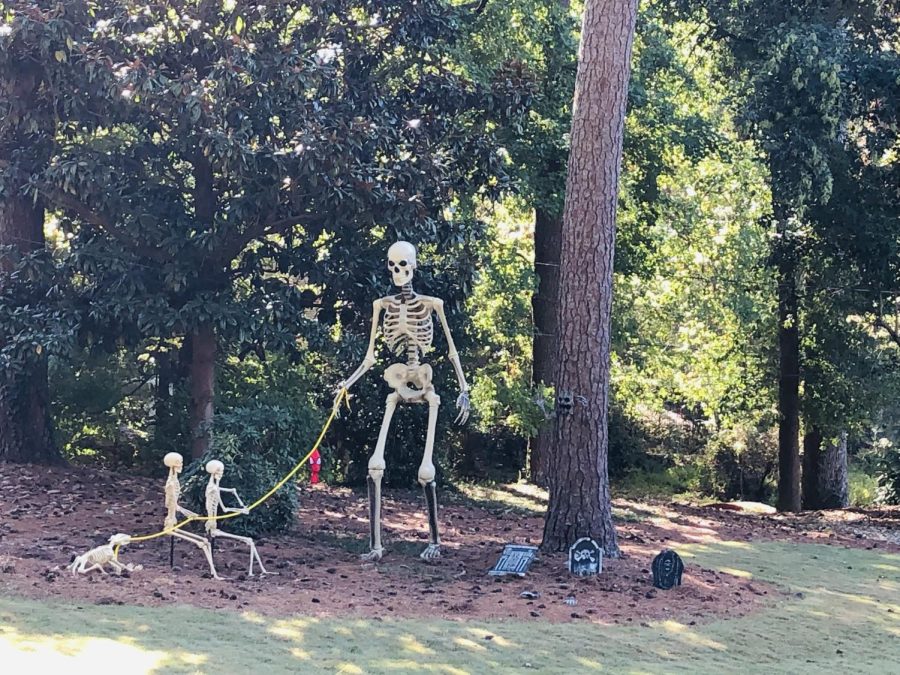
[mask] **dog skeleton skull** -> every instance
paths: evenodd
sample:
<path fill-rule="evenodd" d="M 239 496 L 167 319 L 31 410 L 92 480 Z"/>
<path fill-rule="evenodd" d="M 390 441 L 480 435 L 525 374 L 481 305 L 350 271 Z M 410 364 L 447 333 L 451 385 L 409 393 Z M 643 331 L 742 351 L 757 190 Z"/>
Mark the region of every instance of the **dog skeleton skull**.
<path fill-rule="evenodd" d="M 387 266 L 398 293 L 375 300 L 368 350 L 362 363 L 350 377 L 339 385 L 337 393 L 338 398 L 375 364 L 375 344 L 380 320 L 383 316 L 382 332 L 387 345 L 396 358 L 404 360 L 387 367 L 384 378 L 393 391 L 387 397 L 384 417 L 375 449 L 368 466 L 370 521 L 370 551 L 364 558 L 377 561 L 384 554 L 381 542 L 381 483 L 386 466 L 384 453 L 390 422 L 399 403 L 425 403 L 430 407 L 425 447 L 418 473 L 418 481 L 423 486 L 429 515 L 430 543 L 420 556 L 427 561 L 440 556 L 440 542 L 437 523 L 436 470 L 432 460 L 437 416 L 441 399 L 432 385 L 432 366 L 421 363 L 421 359 L 431 348 L 434 335 L 434 314 L 438 318 L 449 347 L 449 357 L 461 389 L 455 405 L 459 411 L 456 421 L 462 425 L 467 420 L 470 406 L 468 388 L 449 328 L 442 299 L 415 294 L 412 283 L 417 264 L 415 246 L 400 240 L 388 249 Z"/>

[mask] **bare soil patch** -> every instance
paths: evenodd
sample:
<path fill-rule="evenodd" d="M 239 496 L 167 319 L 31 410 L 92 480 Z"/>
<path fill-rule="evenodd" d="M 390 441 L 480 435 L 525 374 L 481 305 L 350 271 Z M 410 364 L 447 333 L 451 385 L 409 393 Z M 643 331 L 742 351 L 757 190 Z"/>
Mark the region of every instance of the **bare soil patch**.
<path fill-rule="evenodd" d="M 143 565 L 144 569 L 124 577 L 92 575 L 73 577 L 65 568 L 75 555 L 106 541 L 115 531 L 142 535 L 162 528 L 164 479 L 134 478 L 87 468 L 50 469 L 0 464 L 0 593 L 94 604 L 173 605 L 182 603 L 205 608 L 280 616 L 294 615 L 375 618 L 408 617 L 577 621 L 628 624 L 669 618 L 688 623 L 746 614 L 781 596 L 782 591 L 771 585 L 687 563 L 683 586 L 667 592 L 652 588 L 649 562 L 660 549 L 685 543 L 724 540 L 751 541 L 755 538 L 807 538 L 845 545 L 898 549 L 886 541 L 875 541 L 859 531 L 844 531 L 820 517 L 813 521 L 770 516 L 757 516 L 686 506 L 617 502 L 622 558 L 604 561 L 604 572 L 597 578 L 572 578 L 566 571 L 564 554 L 542 554 L 524 578 L 487 576 L 505 543 L 539 543 L 543 524 L 539 511 L 487 500 L 476 501 L 447 490 L 439 497 L 444 556 L 434 565 L 417 558 L 428 541 L 423 499 L 418 491 L 387 491 L 384 507 L 386 556 L 378 565 L 359 560 L 367 545 L 367 503 L 365 493 L 325 486 L 299 486 L 301 506 L 290 533 L 256 540 L 264 563 L 276 575 L 246 578 L 249 551 L 238 542 L 216 542 L 216 564 L 225 581 L 210 580 L 202 552 L 184 541 L 175 542 L 175 568 L 168 567 L 169 539 L 130 545 L 120 554 L 123 561 Z M 896 533 L 897 518 L 889 514 L 887 529 Z M 527 590 L 539 597 L 521 597 Z"/>

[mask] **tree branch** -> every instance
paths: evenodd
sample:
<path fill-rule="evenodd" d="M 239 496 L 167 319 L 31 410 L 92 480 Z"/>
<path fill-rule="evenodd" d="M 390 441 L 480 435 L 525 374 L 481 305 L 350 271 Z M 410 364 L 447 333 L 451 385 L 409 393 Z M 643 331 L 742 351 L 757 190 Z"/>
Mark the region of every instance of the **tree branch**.
<path fill-rule="evenodd" d="M 882 316 L 875 317 L 874 325 L 886 331 L 893 342 L 900 348 L 900 332 L 893 328 L 886 322 L 884 320 Z"/>
<path fill-rule="evenodd" d="M 223 264 L 231 261 L 250 243 L 267 235 L 283 233 L 295 225 L 312 222 L 314 221 L 314 217 L 310 215 L 302 215 L 274 220 L 265 220 L 261 218 L 241 233 L 236 235 L 231 241 L 224 244 L 217 258 L 218 263 Z"/>
<path fill-rule="evenodd" d="M 165 262 L 168 258 L 165 252 L 155 247 L 148 246 L 137 241 L 126 235 L 118 228 L 103 214 L 94 210 L 75 197 L 55 188 L 43 187 L 42 191 L 48 200 L 48 205 L 54 205 L 74 213 L 83 220 L 98 227 L 134 254 L 148 258 L 157 262 Z"/>

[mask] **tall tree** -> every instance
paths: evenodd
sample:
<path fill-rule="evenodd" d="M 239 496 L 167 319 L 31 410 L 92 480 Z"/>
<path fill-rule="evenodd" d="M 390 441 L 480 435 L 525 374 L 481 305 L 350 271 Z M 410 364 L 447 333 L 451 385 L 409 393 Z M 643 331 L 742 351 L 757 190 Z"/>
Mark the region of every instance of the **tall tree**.
<path fill-rule="evenodd" d="M 708 36 L 726 48 L 728 71 L 735 86 L 740 126 L 763 150 L 770 175 L 773 240 L 771 263 L 777 285 L 779 305 L 779 510 L 798 511 L 801 507 L 800 442 L 802 404 L 801 393 L 824 402 L 831 383 L 815 377 L 809 388 L 801 389 L 807 362 L 824 361 L 804 335 L 804 316 L 815 304 L 805 304 L 817 289 L 808 277 L 821 278 L 825 270 L 835 279 L 847 279 L 847 262 L 859 263 L 848 250 L 832 256 L 830 240 L 854 240 L 849 230 L 864 231 L 881 219 L 880 209 L 856 209 L 858 216 L 834 218 L 834 214 L 859 201 L 834 199 L 834 187 L 848 182 L 865 194 L 864 182 L 884 183 L 882 166 L 892 164 L 888 154 L 868 150 L 873 138 L 896 137 L 896 125 L 877 118 L 890 107 L 892 80 L 883 64 L 895 58 L 896 18 L 888 3 L 872 0 L 782 3 L 769 0 L 735 3 L 730 0 L 704 0 L 702 4 L 674 1 L 690 16 L 702 11 L 702 22 L 709 27 Z M 808 470 L 817 472 L 819 439 L 824 432 L 817 420 L 833 416 L 846 417 L 846 405 L 837 405 L 807 416 Z M 845 161 L 851 147 L 862 148 L 859 162 Z M 847 314 L 831 316 L 831 330 L 836 330 Z M 867 273 L 861 274 L 864 287 L 876 280 Z M 868 171 L 852 171 L 854 164 L 868 165 Z M 846 351 L 839 359 L 852 360 L 856 356 Z M 808 487 L 820 482 L 810 476 L 805 482 Z M 849 420 L 840 419 L 839 429 Z"/>
<path fill-rule="evenodd" d="M 619 554 L 611 511 L 611 496 L 607 470 L 611 308 L 616 215 L 631 55 L 637 14 L 637 0 L 587 0 L 584 15 L 573 106 L 571 142 L 561 243 L 558 312 L 557 392 L 564 406 L 559 406 L 554 445 L 548 464 L 549 503 L 542 546 L 546 550 L 564 550 L 580 537 L 589 536 L 597 540 L 609 556 Z"/>
<path fill-rule="evenodd" d="M 71 37 L 69 31 L 73 12 L 60 2 L 43 9 L 30 3 L 27 14 L 0 16 L 0 295 L 13 299 L 6 308 L 12 312 L 41 302 L 40 294 L 19 295 L 13 287 L 21 262 L 27 263 L 43 255 L 45 203 L 28 190 L 31 177 L 46 166 L 52 152 L 57 118 L 67 109 L 55 105 L 52 90 L 65 60 L 60 55 Z M 0 361 L 0 460 L 41 463 L 57 463 L 62 459 L 54 442 L 49 407 L 47 355 L 39 344 L 16 345 L 12 354 Z M 0 332 L 0 347 L 8 345 L 13 336 L 4 330 Z M 6 329 L 12 323 L 0 312 L 0 322 Z"/>

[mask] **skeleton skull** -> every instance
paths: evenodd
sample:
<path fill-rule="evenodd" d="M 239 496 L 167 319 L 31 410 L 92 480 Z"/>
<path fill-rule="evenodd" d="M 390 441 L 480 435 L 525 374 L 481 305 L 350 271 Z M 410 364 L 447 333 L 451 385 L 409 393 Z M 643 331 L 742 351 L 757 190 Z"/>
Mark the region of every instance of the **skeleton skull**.
<path fill-rule="evenodd" d="M 131 541 L 131 536 L 127 534 L 122 533 L 118 533 L 113 535 L 109 538 L 109 544 L 116 546 L 128 545 Z"/>
<path fill-rule="evenodd" d="M 413 273 L 417 266 L 416 259 L 416 249 L 412 244 L 404 241 L 399 241 L 392 245 L 388 251 L 388 270 L 391 272 L 393 284 L 399 287 L 411 282 L 413 277 Z"/>
<path fill-rule="evenodd" d="M 217 460 L 211 460 L 206 464 L 205 468 L 208 473 L 218 478 L 221 478 L 224 472 L 224 465 L 221 461 Z"/>
<path fill-rule="evenodd" d="M 176 472 L 180 472 L 183 467 L 183 459 L 182 455 L 176 452 L 170 452 L 165 455 L 163 461 L 165 466 L 176 470 Z"/>
<path fill-rule="evenodd" d="M 571 392 L 561 391 L 557 398 L 557 409 L 559 414 L 564 415 L 571 414 L 574 407 L 574 398 Z"/>

